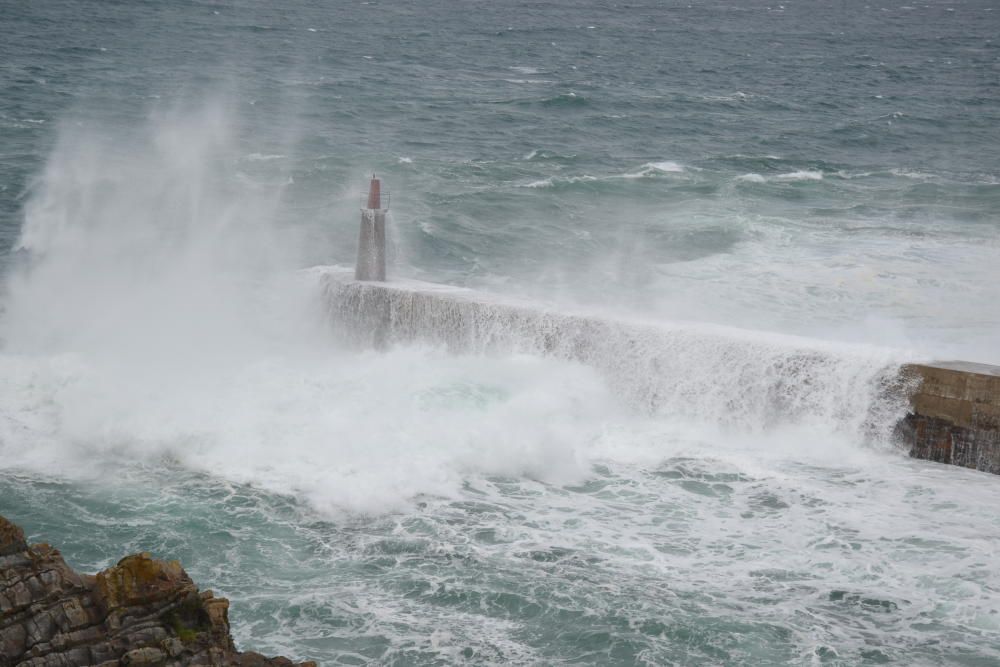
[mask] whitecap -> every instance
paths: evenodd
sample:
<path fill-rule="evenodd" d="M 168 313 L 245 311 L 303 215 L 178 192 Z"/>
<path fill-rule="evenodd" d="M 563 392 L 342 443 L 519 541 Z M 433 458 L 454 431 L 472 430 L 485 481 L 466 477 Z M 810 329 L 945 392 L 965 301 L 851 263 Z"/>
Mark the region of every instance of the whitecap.
<path fill-rule="evenodd" d="M 819 171 L 809 170 L 798 170 L 800 171 L 790 172 L 768 177 L 757 173 L 749 173 L 737 176 L 735 180 L 744 182 L 757 183 L 763 183 L 775 181 L 786 182 L 809 181 L 818 181 L 823 179 L 823 173 Z"/>
<path fill-rule="evenodd" d="M 743 92 L 737 91 L 731 95 L 725 95 L 717 96 L 707 95 L 701 96 L 701 100 L 712 102 L 724 102 L 743 101 L 747 100 L 750 96 Z"/>
<path fill-rule="evenodd" d="M 931 174 L 917 171 L 908 170 L 900 168 L 894 168 L 889 171 L 893 175 L 910 179 L 917 180 L 926 181 L 935 177 Z"/>
<path fill-rule="evenodd" d="M 662 161 L 660 162 L 656 162 L 648 163 L 643 166 L 657 171 L 675 173 L 684 171 L 684 166 L 672 161 Z"/>
<path fill-rule="evenodd" d="M 579 176 L 574 176 L 556 179 L 551 177 L 526 184 L 520 187 L 537 188 L 545 188 L 552 187 L 558 183 L 563 183 L 570 184 L 582 182 L 590 182 L 602 180 L 607 180 L 586 174 Z"/>
<path fill-rule="evenodd" d="M 286 158 L 287 156 L 280 154 L 272 154 L 252 153 L 247 155 L 245 159 L 249 161 L 268 161 L 282 159 Z"/>
<path fill-rule="evenodd" d="M 798 171 L 781 174 L 775 177 L 776 180 L 785 181 L 817 181 L 823 179 L 823 172 L 812 170 L 800 170 Z"/>
<path fill-rule="evenodd" d="M 534 188 L 545 188 L 553 186 L 553 180 L 550 178 L 540 180 L 531 182 L 524 185 L 521 187 Z"/>
<path fill-rule="evenodd" d="M 607 178 L 614 178 L 635 179 L 648 177 L 660 173 L 680 173 L 685 171 L 685 167 L 676 162 L 668 161 L 662 161 L 660 162 L 654 162 L 646 163 L 637 171 L 609 177 Z"/>
<path fill-rule="evenodd" d="M 865 178 L 877 175 L 879 173 L 874 171 L 852 172 L 854 173 L 844 170 L 837 170 L 836 176 L 843 179 L 848 180 L 859 178 Z"/>

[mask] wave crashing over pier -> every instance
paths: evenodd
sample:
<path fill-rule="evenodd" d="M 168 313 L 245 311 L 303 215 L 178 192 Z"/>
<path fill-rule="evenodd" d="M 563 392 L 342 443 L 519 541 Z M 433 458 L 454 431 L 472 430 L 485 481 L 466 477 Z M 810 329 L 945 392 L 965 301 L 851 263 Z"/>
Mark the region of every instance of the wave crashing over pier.
<path fill-rule="evenodd" d="M 669 415 L 743 431 L 760 432 L 784 426 L 813 426 L 867 442 L 887 446 L 896 423 L 906 412 L 907 387 L 899 372 L 899 352 L 872 346 L 840 344 L 697 323 L 654 323 L 585 313 L 561 312 L 537 303 L 495 297 L 471 290 L 418 282 L 367 283 L 348 280 L 337 271 L 323 269 L 321 280 L 332 323 L 338 333 L 359 346 L 375 346 L 419 342 L 442 345 L 452 352 L 497 354 L 528 353 L 583 363 L 598 370 L 612 389 L 630 408 L 644 414 Z"/>

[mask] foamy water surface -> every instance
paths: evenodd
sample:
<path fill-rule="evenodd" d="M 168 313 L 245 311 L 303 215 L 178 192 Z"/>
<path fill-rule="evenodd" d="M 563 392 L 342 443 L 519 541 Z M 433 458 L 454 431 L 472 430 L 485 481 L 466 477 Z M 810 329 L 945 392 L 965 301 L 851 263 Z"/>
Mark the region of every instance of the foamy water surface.
<path fill-rule="evenodd" d="M 884 8 L 822 2 L 607 6 L 591 2 L 495 3 L 459 13 L 450 3 L 247 2 L 209 3 L 21 2 L 0 17 L 0 212 L 0 512 L 89 572 L 140 549 L 182 561 L 197 582 L 229 598 L 239 647 L 333 664 L 991 664 L 1000 661 L 997 477 L 908 459 L 891 434 L 906 406 L 895 369 L 904 361 L 938 357 L 998 362 L 1000 279 L 996 11 L 980 0 Z M 374 170 L 392 191 L 391 260 L 397 335 L 350 335 L 328 281 L 352 264 L 364 179 Z M 477 289 L 429 288 L 427 281 Z"/>

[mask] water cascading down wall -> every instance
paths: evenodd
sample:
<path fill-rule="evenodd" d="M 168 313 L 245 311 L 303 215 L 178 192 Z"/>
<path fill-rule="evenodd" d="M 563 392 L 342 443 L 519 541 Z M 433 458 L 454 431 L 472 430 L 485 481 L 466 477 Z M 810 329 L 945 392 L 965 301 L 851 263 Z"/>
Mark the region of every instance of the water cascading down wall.
<path fill-rule="evenodd" d="M 677 412 L 691 418 L 740 429 L 762 430 L 784 424 L 821 423 L 844 434 L 882 442 L 897 440 L 908 445 L 912 456 L 1000 474 L 1000 368 L 966 363 L 906 364 L 885 350 L 833 344 L 796 337 L 759 334 L 697 324 L 665 324 L 627 321 L 582 313 L 559 312 L 531 302 L 504 299 L 466 289 L 414 281 L 372 282 L 352 280 L 347 272 L 324 268 L 319 278 L 332 321 L 342 335 L 360 346 L 382 346 L 419 341 L 442 345 L 455 352 L 540 354 L 584 363 L 596 368 L 630 407 L 646 413 Z"/>
<path fill-rule="evenodd" d="M 377 196 L 379 181 L 373 177 L 367 210 L 362 211 L 358 266 L 353 276 L 344 270 L 319 269 L 319 278 L 333 325 L 348 339 L 361 346 L 384 346 L 396 343 L 425 342 L 442 345 L 455 352 L 539 354 L 587 364 L 597 369 L 616 393 L 635 410 L 647 413 L 682 414 L 687 418 L 736 429 L 761 431 L 785 425 L 812 424 L 867 441 L 903 444 L 914 457 L 1000 474 L 1000 367 L 964 362 L 910 363 L 889 350 L 690 323 L 653 323 L 558 310 L 533 302 L 519 301 L 446 285 L 409 281 L 384 282 L 384 238 L 373 223 L 380 214 L 384 230 L 384 211 Z M 375 271 L 372 257 L 381 258 Z"/>

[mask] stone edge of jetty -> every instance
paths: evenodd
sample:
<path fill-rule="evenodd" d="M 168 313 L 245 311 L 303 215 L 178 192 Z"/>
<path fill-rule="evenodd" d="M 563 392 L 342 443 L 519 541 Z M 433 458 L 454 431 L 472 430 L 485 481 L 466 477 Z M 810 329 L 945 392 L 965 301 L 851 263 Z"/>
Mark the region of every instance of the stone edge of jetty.
<path fill-rule="evenodd" d="M 912 379 L 915 389 L 910 397 L 910 411 L 897 426 L 897 433 L 903 442 L 910 446 L 910 455 L 917 458 L 971 468 L 1000 475 L 1000 367 L 975 363 L 954 361 L 904 365 L 901 371 L 903 376 Z"/>

